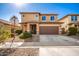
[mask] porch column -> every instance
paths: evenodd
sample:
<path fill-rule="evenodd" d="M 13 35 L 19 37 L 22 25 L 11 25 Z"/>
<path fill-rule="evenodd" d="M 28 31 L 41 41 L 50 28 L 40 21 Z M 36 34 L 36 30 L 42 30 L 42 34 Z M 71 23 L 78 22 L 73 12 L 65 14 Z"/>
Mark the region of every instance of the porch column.
<path fill-rule="evenodd" d="M 59 27 L 59 34 L 61 35 L 62 34 L 62 30 L 60 26 Z"/>
<path fill-rule="evenodd" d="M 36 31 L 38 35 L 39 33 L 39 24 L 36 24 Z"/>
<path fill-rule="evenodd" d="M 30 32 L 30 25 L 31 24 L 27 23 L 27 32 Z"/>
<path fill-rule="evenodd" d="M 23 23 L 22 28 L 24 33 L 25 31 L 25 27 Z"/>

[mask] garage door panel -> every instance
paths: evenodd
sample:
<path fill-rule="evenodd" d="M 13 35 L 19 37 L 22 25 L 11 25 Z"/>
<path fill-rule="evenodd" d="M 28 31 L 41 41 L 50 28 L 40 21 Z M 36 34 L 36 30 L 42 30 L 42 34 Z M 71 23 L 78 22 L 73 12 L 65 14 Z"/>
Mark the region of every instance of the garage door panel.
<path fill-rule="evenodd" d="M 58 26 L 40 26 L 40 32 L 38 33 L 43 34 L 58 34 Z"/>

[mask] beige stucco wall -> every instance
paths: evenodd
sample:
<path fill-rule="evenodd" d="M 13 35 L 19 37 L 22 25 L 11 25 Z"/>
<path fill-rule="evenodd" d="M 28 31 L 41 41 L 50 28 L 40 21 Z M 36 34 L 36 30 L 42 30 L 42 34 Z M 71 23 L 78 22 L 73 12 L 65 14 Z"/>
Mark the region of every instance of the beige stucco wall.
<path fill-rule="evenodd" d="M 41 24 L 37 23 L 33 23 L 31 24 L 36 24 L 36 30 L 38 35 L 39 33 L 39 27 L 42 26 L 59 26 L 59 32 L 61 29 L 59 24 Z M 27 31 L 30 32 L 30 24 L 32 23 L 29 23 L 22 25 L 23 29 L 23 31 Z"/>
<path fill-rule="evenodd" d="M 66 17 L 59 21 L 59 22 L 63 22 L 63 24 L 61 24 L 61 28 L 65 28 L 65 31 L 67 31 L 69 27 L 69 25 L 67 24 L 71 23 L 71 18 L 72 17 L 68 16 Z"/>
<path fill-rule="evenodd" d="M 61 26 L 58 24 L 41 24 L 38 26 Z"/>
<path fill-rule="evenodd" d="M 14 26 L 14 25 L 9 24 L 1 22 L 0 21 L 0 26 L 4 27 L 5 28 L 7 29 L 5 30 L 10 30 L 10 32 L 12 28 L 13 30 Z M 20 30 L 22 28 L 19 26 L 15 26 L 15 30 Z"/>
<path fill-rule="evenodd" d="M 25 22 L 34 21 L 39 21 L 39 14 L 21 14 L 21 22 Z M 38 15 L 38 18 L 34 17 L 37 15 Z M 24 17 L 23 18 L 23 16 L 24 16 Z"/>
<path fill-rule="evenodd" d="M 0 22 L 0 26 L 3 26 L 4 24 Z"/>
<path fill-rule="evenodd" d="M 50 19 L 51 16 L 54 16 L 55 18 L 54 22 L 55 21 L 59 20 L 58 19 L 56 15 L 40 15 L 39 20 L 41 23 L 42 21 L 42 16 L 46 16 L 46 22 L 51 22 Z"/>
<path fill-rule="evenodd" d="M 55 20 L 53 21 L 57 21 L 58 20 L 57 15 L 53 15 L 49 14 L 51 15 L 46 14 L 48 15 L 42 14 L 37 14 L 33 13 L 35 14 L 29 13 L 31 14 L 26 13 L 28 14 L 21 14 L 21 22 L 28 22 L 25 24 L 20 25 L 22 26 L 23 31 L 28 31 L 29 33 L 30 29 L 30 24 L 37 24 L 36 25 L 36 30 L 38 35 L 39 31 L 39 26 L 61 26 L 58 24 L 47 24 L 49 23 L 45 24 L 39 24 L 40 21 L 41 23 L 42 21 L 42 16 L 46 16 L 46 22 L 50 22 L 50 17 L 53 16 L 55 17 Z M 38 15 L 38 18 L 34 17 L 37 15 Z M 35 23 L 35 22 L 39 22 L 37 23 Z M 24 16 L 24 17 L 23 18 L 23 16 Z M 31 23 L 30 22 L 31 20 Z M 33 21 L 34 21 L 34 22 L 33 23 Z"/>
<path fill-rule="evenodd" d="M 22 28 L 24 32 L 25 31 L 30 32 L 30 25 L 32 24 L 36 24 L 36 28 L 38 30 L 36 30 L 38 35 L 39 31 L 39 24 L 37 23 L 28 23 L 26 24 L 22 24 Z"/>
<path fill-rule="evenodd" d="M 57 15 L 52 15 L 48 14 L 50 15 L 43 14 L 45 15 L 41 14 L 35 14 L 36 13 L 32 14 L 33 13 L 29 14 L 28 13 L 26 14 L 21 14 L 21 22 L 26 22 L 33 21 L 40 22 L 38 21 L 42 22 L 42 16 L 46 16 L 46 21 L 49 22 L 50 22 L 50 16 L 54 16 L 55 18 L 54 22 L 55 21 L 59 20 L 58 19 Z M 37 15 L 38 17 L 35 16 Z M 24 17 L 23 18 L 23 16 L 24 16 Z"/>
<path fill-rule="evenodd" d="M 78 22 L 79 20 L 79 15 L 78 17 Z"/>
<path fill-rule="evenodd" d="M 1 22 L 0 21 L 0 26 L 4 27 L 9 30 L 11 29 L 11 26 L 7 24 L 5 24 Z"/>
<path fill-rule="evenodd" d="M 39 33 L 39 24 L 37 22 L 36 27 L 37 31 L 36 29 L 37 33 L 38 35 Z"/>
<path fill-rule="evenodd" d="M 74 22 L 72 21 L 71 20 L 71 16 L 68 16 L 64 18 L 59 21 L 59 22 L 63 22 L 65 23 L 61 24 L 61 28 L 65 28 L 65 31 L 67 31 L 69 27 L 74 27 L 74 24 L 70 25 L 67 25 Z M 78 19 L 76 22 L 79 21 L 79 15 L 78 17 L 77 15 Z"/>

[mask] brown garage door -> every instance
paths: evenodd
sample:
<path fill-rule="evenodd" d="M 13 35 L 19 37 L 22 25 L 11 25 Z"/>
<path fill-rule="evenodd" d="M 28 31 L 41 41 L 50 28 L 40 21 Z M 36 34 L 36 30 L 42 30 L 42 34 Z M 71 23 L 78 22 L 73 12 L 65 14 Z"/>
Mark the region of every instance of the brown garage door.
<path fill-rule="evenodd" d="M 40 32 L 38 33 L 43 34 L 58 34 L 58 30 L 59 30 L 58 26 L 40 26 L 40 31 L 39 29 Z"/>

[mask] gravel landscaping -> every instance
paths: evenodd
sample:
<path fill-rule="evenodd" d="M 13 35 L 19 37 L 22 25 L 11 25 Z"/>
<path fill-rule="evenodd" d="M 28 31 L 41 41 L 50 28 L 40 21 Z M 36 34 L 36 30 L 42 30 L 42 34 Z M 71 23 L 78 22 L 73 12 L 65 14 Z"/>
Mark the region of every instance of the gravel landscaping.
<path fill-rule="evenodd" d="M 16 35 L 14 42 L 23 42 L 24 40 L 19 39 L 18 35 L 17 37 Z M 13 38 L 10 38 L 5 41 L 7 42 L 12 42 Z"/>
<path fill-rule="evenodd" d="M 0 56 L 38 56 L 39 54 L 39 48 L 0 48 Z"/>

